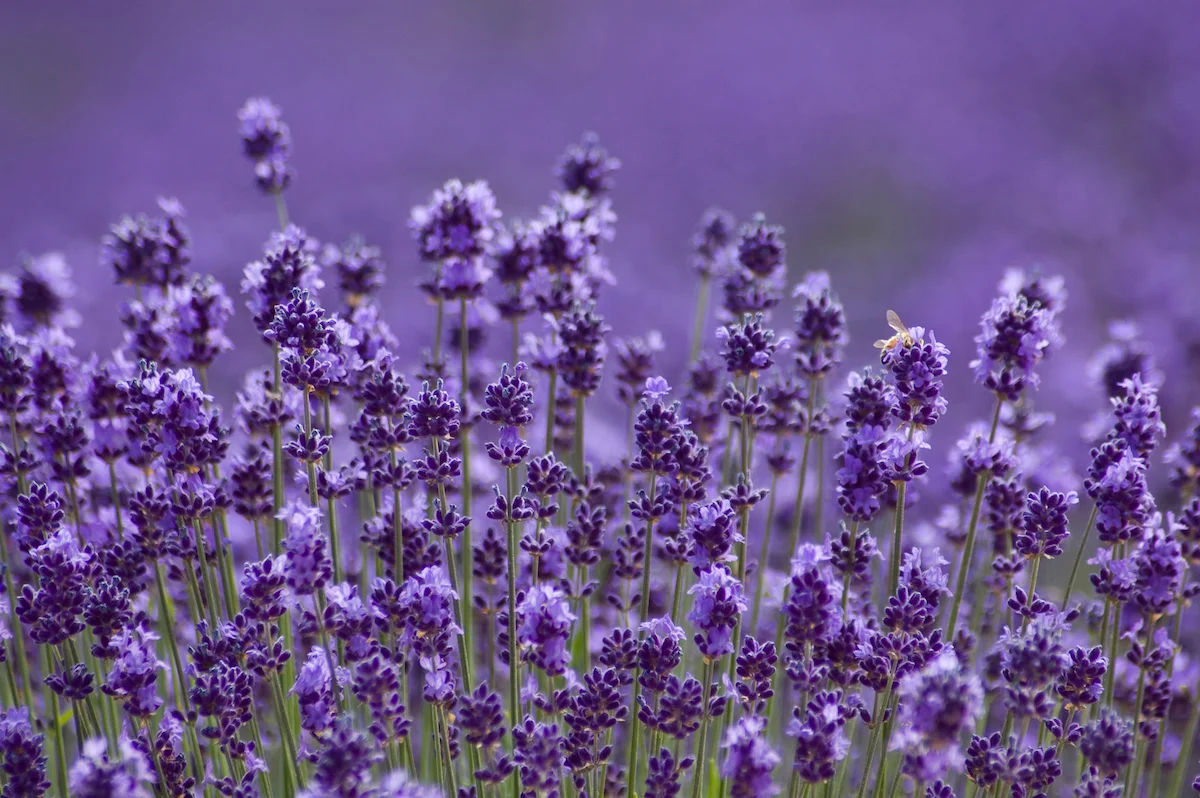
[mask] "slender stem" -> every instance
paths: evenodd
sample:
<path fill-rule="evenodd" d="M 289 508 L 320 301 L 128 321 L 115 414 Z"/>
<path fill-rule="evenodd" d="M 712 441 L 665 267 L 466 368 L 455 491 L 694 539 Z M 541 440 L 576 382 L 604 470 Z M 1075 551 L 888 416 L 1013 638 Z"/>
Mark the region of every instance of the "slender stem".
<path fill-rule="evenodd" d="M 1189 770 L 1183 765 L 1191 761 L 1190 757 L 1197 729 L 1200 724 L 1200 681 L 1193 688 L 1191 699 L 1191 708 L 1181 741 L 1181 749 L 1176 759 L 1176 764 L 1172 771 L 1170 786 L 1165 795 L 1174 796 L 1179 795 L 1185 773 Z M 1152 791 L 1150 795 L 1156 795 Z"/>
<path fill-rule="evenodd" d="M 766 578 L 769 548 L 774 517 L 778 478 L 777 474 L 773 472 L 768 497 L 767 512 L 757 566 L 758 570 L 758 577 L 749 627 L 751 634 L 757 633 L 759 614 Z"/>
<path fill-rule="evenodd" d="M 887 686 L 883 693 L 876 693 L 873 705 L 871 733 L 869 737 L 860 785 L 857 794 L 858 798 L 864 798 L 871 764 L 876 746 L 883 726 L 882 713 L 890 699 L 892 680 L 892 675 L 889 671 Z"/>
<path fill-rule="evenodd" d="M 1140 781 L 1141 771 L 1145 757 L 1145 740 L 1139 730 L 1143 709 L 1147 668 L 1143 664 L 1140 668 L 1135 701 L 1133 707 L 1133 718 L 1136 742 L 1136 753 L 1132 765 L 1127 769 L 1124 795 L 1136 795 L 1135 791 Z M 1150 617 L 1147 627 L 1146 644 L 1148 648 L 1154 642 L 1154 631 L 1159 619 L 1156 615 Z"/>
<path fill-rule="evenodd" d="M 947 641 L 953 641 L 958 619 L 958 615 L 966 585 L 967 579 L 974 557 L 974 549 L 978 524 L 984 493 L 991 475 L 989 471 L 984 471 L 979 474 L 977 481 L 977 488 L 967 533 L 963 556 L 959 569 L 955 591 L 952 601 L 946 636 Z M 1004 399 L 998 395 L 989 435 L 989 443 L 994 443 Z"/>
<path fill-rule="evenodd" d="M 799 543 L 799 535 L 802 527 L 803 505 L 805 495 L 810 451 L 813 438 L 812 430 L 813 416 L 815 412 L 817 388 L 817 380 L 809 380 L 809 393 L 806 411 L 806 426 L 802 451 L 798 474 L 798 484 L 791 528 L 791 535 L 788 554 L 789 558 L 794 555 Z M 819 535 L 821 530 L 819 528 L 814 531 Z"/>
<path fill-rule="evenodd" d="M 163 575 L 163 567 L 161 561 L 155 563 L 154 570 L 158 595 L 165 621 L 165 630 L 168 634 L 164 636 L 164 644 L 166 645 L 174 672 L 174 689 L 176 704 L 186 716 L 190 711 L 185 673 L 178 650 L 174 634 L 176 627 L 174 613 L 170 598 L 167 592 Z"/>
<path fill-rule="evenodd" d="M 55 749 L 56 785 L 60 798 L 67 798 L 68 794 L 66 757 L 62 726 L 57 694 L 46 685 L 43 689 L 44 699 L 49 709 L 49 717 L 45 719 L 50 725 Z M 50 673 L 50 662 L 47 645 L 40 647 L 42 669 L 43 673 Z"/>
<path fill-rule="evenodd" d="M 646 521 L 646 529 L 644 545 L 644 558 L 639 613 L 639 624 L 648 621 L 650 598 L 650 577 L 652 553 L 652 545 L 653 533 L 656 519 L 652 517 Z M 648 506 L 652 509 L 655 503 L 658 484 L 657 475 L 651 472 L 650 477 L 650 485 L 648 497 Z"/>
<path fill-rule="evenodd" d="M 329 538 L 329 546 L 331 554 L 334 583 L 339 585 L 343 580 L 343 569 L 341 565 L 341 549 L 338 536 L 337 513 L 336 499 L 330 497 L 327 502 L 327 518 Z M 327 437 L 332 438 L 331 410 L 329 397 L 326 393 L 322 398 L 322 410 L 324 426 L 324 433 Z M 323 469 L 330 473 L 333 469 L 332 458 L 332 445 L 330 445 L 324 456 Z M 315 493 L 316 488 L 315 481 L 311 489 Z"/>
<path fill-rule="evenodd" d="M 286 230 L 289 223 L 289 218 L 285 200 L 284 200 L 281 189 L 273 192 L 274 201 L 281 230 Z"/>
<path fill-rule="evenodd" d="M 709 713 L 708 708 L 716 663 L 709 661 L 706 657 L 703 668 L 703 695 L 701 723 L 696 741 L 697 751 L 693 773 L 692 798 L 698 798 L 702 793 L 704 775 L 707 769 L 706 754 L 709 720 Z M 633 781 L 631 777 L 629 791 L 629 796 L 633 795 Z"/>
<path fill-rule="evenodd" d="M 1111 636 L 1105 653 L 1108 655 L 1109 667 L 1106 672 L 1104 689 L 1106 706 L 1111 708 L 1114 700 L 1114 685 L 1116 666 L 1118 655 L 1121 610 L 1119 605 L 1114 604 L 1110 632 Z"/>
<path fill-rule="evenodd" d="M 888 597 L 896 594 L 899 583 L 901 553 L 903 544 L 902 539 L 904 521 L 907 481 L 899 481 L 897 488 L 897 504 L 895 512 L 895 516 L 890 568 Z"/>
<path fill-rule="evenodd" d="M 544 450 L 546 454 L 552 453 L 554 448 L 554 431 L 556 416 L 557 370 L 551 370 L 549 374 L 549 380 L 547 406 L 547 413 L 545 431 L 545 439 Z"/>
<path fill-rule="evenodd" d="M 697 359 L 700 352 L 704 327 L 707 316 L 708 300 L 710 288 L 710 276 L 704 273 L 700 279 L 693 329 L 689 362 L 693 362 Z"/>
<path fill-rule="evenodd" d="M 515 467 L 507 467 L 506 472 L 506 498 L 509 511 L 506 521 L 507 535 L 507 575 L 508 597 L 507 604 L 509 660 L 510 680 L 509 691 L 510 725 L 515 726 L 520 722 L 519 705 L 519 674 L 520 670 L 516 632 L 516 585 L 518 562 L 517 523 L 511 518 L 511 508 L 516 492 L 517 475 Z M 513 777 L 515 782 L 519 783 L 520 779 L 518 774 Z"/>
<path fill-rule="evenodd" d="M 638 760 L 640 752 L 638 741 L 640 729 L 640 721 L 638 717 L 638 698 L 640 694 L 640 682 L 635 678 L 631 699 L 629 717 L 630 729 L 627 759 L 627 779 L 631 797 L 634 786 L 638 783 Z M 652 551 L 652 542 L 655 520 L 652 516 L 646 523 L 642 587 L 639 612 L 639 624 L 647 622 L 649 613 L 650 581 L 650 571 Z M 657 474 L 650 472 L 650 481 L 649 506 L 653 507 L 656 498 L 657 484 Z M 706 663 L 706 696 L 708 689 L 707 682 L 711 681 L 711 671 Z M 707 727 L 707 709 L 704 715 L 702 733 Z M 697 768 L 702 767 L 702 760 L 697 760 Z M 639 636 L 639 640 L 644 639 L 644 630 Z"/>
<path fill-rule="evenodd" d="M 461 493 L 464 515 L 469 517 L 472 513 L 473 495 L 470 439 L 469 376 L 469 340 L 467 318 L 467 299 L 460 298 L 460 390 L 459 401 L 462 418 L 460 429 L 460 440 L 462 467 L 462 482 Z M 472 588 L 473 574 L 472 526 L 468 522 L 461 535 L 462 569 L 462 582 L 463 593 L 466 598 L 461 607 L 464 643 L 465 649 L 469 654 L 475 651 L 473 643 L 475 632 L 473 617 L 474 597 Z"/>
<path fill-rule="evenodd" d="M 277 557 L 281 552 L 284 533 L 284 520 L 280 517 L 285 501 L 284 471 L 285 465 L 283 453 L 282 430 L 281 425 L 277 423 L 271 426 L 272 440 L 273 524 L 273 552 Z M 273 394 L 282 404 L 281 357 L 280 346 L 276 343 L 273 347 Z"/>
<path fill-rule="evenodd" d="M 1071 596 L 1078 571 L 1087 546 L 1089 536 L 1093 528 L 1097 515 L 1098 506 L 1094 504 L 1076 554 L 1065 590 L 1061 609 L 1065 611 Z"/>

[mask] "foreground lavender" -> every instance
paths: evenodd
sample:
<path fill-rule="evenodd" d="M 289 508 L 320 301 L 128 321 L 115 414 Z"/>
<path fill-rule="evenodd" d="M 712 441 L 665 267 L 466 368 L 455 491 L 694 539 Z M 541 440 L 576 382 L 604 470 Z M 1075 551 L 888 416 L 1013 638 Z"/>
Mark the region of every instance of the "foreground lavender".
<path fill-rule="evenodd" d="M 424 352 L 390 334 L 378 297 L 386 272 L 381 252 L 361 241 L 323 247 L 289 220 L 284 194 L 292 179 L 290 131 L 268 100 L 250 100 L 241 111 L 243 149 L 281 222 L 240 286 L 265 356 L 224 416 L 206 387 L 233 344 L 223 332 L 236 307 L 219 282 L 192 271 L 182 206 L 162 200 L 158 215 L 122 219 L 103 240 L 101 262 L 132 295 L 121 310 L 126 343 L 108 359 L 73 355 L 70 273 L 57 255 L 34 258 L 3 283 L 5 324 L 0 331 L 0 408 L 6 495 L 0 662 L 0 796 L 646 796 L 991 796 L 1181 794 L 1200 717 L 1200 669 L 1182 646 L 1200 546 L 1200 421 L 1165 452 L 1156 391 L 1163 378 L 1127 324 L 1095 361 L 1097 401 L 1112 406 L 1096 423 L 1087 476 L 1078 480 L 1044 434 L 1052 417 L 1033 408 L 1039 369 L 1060 343 L 1061 279 L 1012 271 L 984 318 L 970 367 L 994 410 L 947 449 L 949 472 L 927 465 L 952 353 L 931 331 L 890 317 L 894 335 L 877 343 L 879 367 L 849 373 L 845 318 L 826 274 L 807 274 L 786 299 L 784 232 L 759 216 L 739 227 L 726 212 L 708 213 L 694 242 L 699 291 L 687 374 L 663 375 L 655 366 L 661 335 L 614 339 L 601 313 L 614 215 L 606 196 L 619 165 L 589 136 L 560 162 L 561 189 L 532 221 L 504 223 L 486 184 L 449 181 L 410 216 L 433 328 Z M 625 422 L 624 436 L 595 442 L 606 371 Z M 1164 489 L 1156 502 L 1149 490 L 1153 462 Z"/>

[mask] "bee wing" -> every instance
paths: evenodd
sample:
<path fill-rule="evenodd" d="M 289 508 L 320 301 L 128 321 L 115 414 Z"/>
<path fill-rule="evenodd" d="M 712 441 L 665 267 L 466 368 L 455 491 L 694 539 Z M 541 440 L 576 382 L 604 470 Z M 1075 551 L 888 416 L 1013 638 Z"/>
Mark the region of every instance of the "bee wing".
<path fill-rule="evenodd" d="M 909 336 L 909 330 L 894 310 L 887 310 L 886 319 L 889 326 L 899 334 Z"/>
<path fill-rule="evenodd" d="M 874 342 L 873 347 L 879 349 L 885 349 L 889 347 L 890 341 L 889 340 L 879 339 Z"/>

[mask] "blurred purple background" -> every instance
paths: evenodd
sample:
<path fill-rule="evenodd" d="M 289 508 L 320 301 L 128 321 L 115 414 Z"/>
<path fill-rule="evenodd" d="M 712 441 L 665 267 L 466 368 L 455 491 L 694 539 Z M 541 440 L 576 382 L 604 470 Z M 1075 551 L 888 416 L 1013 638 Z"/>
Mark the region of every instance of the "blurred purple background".
<path fill-rule="evenodd" d="M 1168 375 L 1163 395 L 1174 435 L 1200 391 L 1200 282 L 1195 261 L 1200 237 L 1200 6 L 1193 2 L 922 3 L 857 10 L 831 4 L 460 2 L 426 3 L 111 3 L 6 1 L 0 15 L 0 251 L 14 268 L 22 252 L 64 251 L 82 287 L 76 302 L 88 323 L 80 346 L 107 350 L 120 341 L 115 306 L 126 294 L 95 266 L 98 240 L 124 212 L 152 211 L 157 194 L 178 196 L 188 210 L 197 270 L 214 272 L 234 293 L 242 269 L 276 225 L 273 206 L 256 191 L 237 139 L 236 111 L 248 95 L 266 94 L 282 107 L 295 139 L 296 181 L 288 196 L 292 217 L 319 239 L 340 241 L 356 231 L 382 247 L 389 264 L 393 328 L 425 346 L 431 319 L 408 286 L 421 275 L 406 226 L 409 209 L 449 176 L 490 180 L 507 215 L 529 217 L 553 187 L 552 166 L 564 146 L 592 128 L 624 163 L 612 198 L 621 221 L 609 254 L 620 284 L 605 294 L 602 307 L 620 334 L 660 328 L 677 352 L 686 349 L 694 290 L 687 242 L 704 208 L 719 203 L 744 218 L 758 209 L 786 227 L 792 273 L 827 268 L 848 307 L 854 337 L 848 363 L 868 363 L 887 308 L 934 330 L 952 348 L 954 433 L 982 392 L 968 389 L 972 338 L 1005 267 L 1040 262 L 1068 277 L 1067 348 L 1050 361 L 1039 405 L 1056 409 L 1073 433 L 1103 400 L 1081 384 L 1110 318 L 1137 317 Z M 261 352 L 238 302 L 243 351 L 215 375 L 229 385 Z"/>

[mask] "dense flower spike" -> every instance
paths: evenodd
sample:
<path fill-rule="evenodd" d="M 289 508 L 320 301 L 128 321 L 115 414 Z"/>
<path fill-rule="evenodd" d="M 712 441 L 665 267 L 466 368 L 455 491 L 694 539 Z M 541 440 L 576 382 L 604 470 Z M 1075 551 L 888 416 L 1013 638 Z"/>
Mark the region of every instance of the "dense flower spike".
<path fill-rule="evenodd" d="M 982 321 L 982 332 L 977 338 L 977 359 L 971 363 L 977 382 L 1007 401 L 1016 401 L 1027 388 L 1037 388 L 1039 377 L 1035 369 L 1052 345 L 1058 341 L 1057 321 L 1053 309 L 1033 303 L 1017 292 L 997 298 Z"/>

